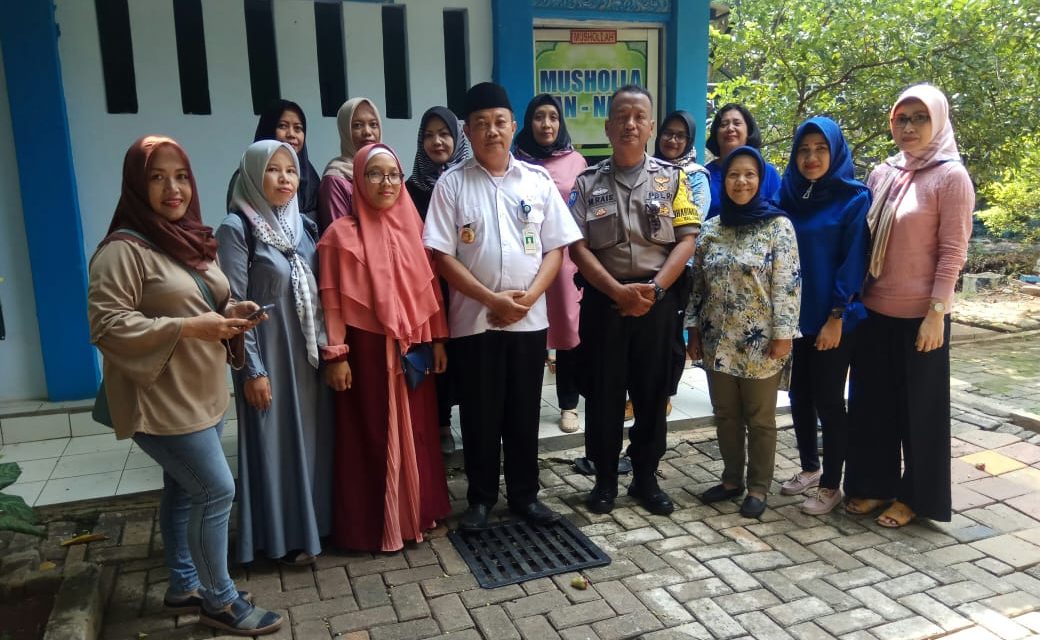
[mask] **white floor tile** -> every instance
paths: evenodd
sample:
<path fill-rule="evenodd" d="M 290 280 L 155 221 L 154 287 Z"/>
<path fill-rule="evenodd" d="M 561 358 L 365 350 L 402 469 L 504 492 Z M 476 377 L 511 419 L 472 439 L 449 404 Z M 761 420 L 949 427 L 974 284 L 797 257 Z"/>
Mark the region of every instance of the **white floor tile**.
<path fill-rule="evenodd" d="M 123 473 L 116 490 L 116 495 L 123 495 L 156 490 L 163 488 L 162 472 L 161 468 L 157 466 L 134 469 L 127 469 Z"/>
<path fill-rule="evenodd" d="M 17 462 L 21 470 L 17 483 L 32 483 L 48 480 L 59 458 L 46 458 L 48 459 L 21 461 Z M 6 462 L 6 459 L 0 459 L 0 463 Z"/>
<path fill-rule="evenodd" d="M 108 434 L 85 436 L 73 438 L 65 452 L 65 455 L 73 455 L 106 451 L 111 451 L 122 450 L 127 453 L 130 448 L 130 439 L 117 440 L 113 432 Z"/>
<path fill-rule="evenodd" d="M 36 501 L 36 505 L 44 505 L 111 496 L 115 494 L 122 471 L 110 472 L 70 478 L 52 479 L 47 482 Z"/>
<path fill-rule="evenodd" d="M 18 482 L 4 489 L 5 493 L 22 497 L 26 504 L 32 506 L 36 501 L 46 482 L 47 481 L 38 481 L 34 482 Z"/>
<path fill-rule="evenodd" d="M 61 438 L 67 438 L 71 436 L 69 418 L 67 413 L 50 414 L 5 418 L 0 421 L 0 432 L 4 444 L 10 444 Z"/>
<path fill-rule="evenodd" d="M 63 454 L 69 442 L 69 438 L 56 439 L 0 446 L 0 460 L 7 462 L 17 462 L 58 457 Z"/>
<path fill-rule="evenodd" d="M 69 414 L 71 431 L 73 437 L 96 435 L 113 435 L 113 429 L 94 421 L 89 411 Z"/>
<path fill-rule="evenodd" d="M 154 466 L 159 466 L 154 459 L 142 450 L 135 446 L 130 450 L 125 467 L 127 469 L 135 469 Z"/>
<path fill-rule="evenodd" d="M 123 471 L 128 455 L 128 450 L 115 450 L 63 456 L 58 462 L 51 475 L 51 479 L 77 477 L 115 471 Z"/>

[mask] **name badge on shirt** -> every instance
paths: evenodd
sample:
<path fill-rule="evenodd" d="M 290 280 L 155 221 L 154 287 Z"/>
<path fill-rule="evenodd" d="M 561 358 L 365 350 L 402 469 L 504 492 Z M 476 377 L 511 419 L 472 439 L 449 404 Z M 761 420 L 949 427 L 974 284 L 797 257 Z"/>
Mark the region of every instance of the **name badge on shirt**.
<path fill-rule="evenodd" d="M 525 255 L 538 255 L 538 249 L 535 231 L 532 225 L 527 225 L 524 229 L 522 237 Z"/>

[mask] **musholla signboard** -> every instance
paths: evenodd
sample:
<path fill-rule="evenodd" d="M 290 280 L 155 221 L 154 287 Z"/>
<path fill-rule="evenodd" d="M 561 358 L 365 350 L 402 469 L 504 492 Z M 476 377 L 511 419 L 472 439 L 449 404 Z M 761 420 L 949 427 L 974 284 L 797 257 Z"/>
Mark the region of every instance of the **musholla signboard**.
<path fill-rule="evenodd" d="M 658 31 L 654 29 L 604 29 L 588 28 L 578 29 L 540 28 L 535 30 L 535 92 L 552 94 L 561 100 L 565 120 L 574 145 L 586 156 L 597 157 L 609 155 L 610 150 L 604 129 L 609 97 L 618 88 L 627 84 L 635 84 L 648 89 L 656 98 L 658 79 Z"/>

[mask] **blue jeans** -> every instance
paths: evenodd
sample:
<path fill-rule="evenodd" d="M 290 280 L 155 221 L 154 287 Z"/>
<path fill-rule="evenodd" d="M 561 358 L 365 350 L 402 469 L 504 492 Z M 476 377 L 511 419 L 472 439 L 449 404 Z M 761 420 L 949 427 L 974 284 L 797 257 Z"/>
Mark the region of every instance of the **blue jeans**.
<path fill-rule="evenodd" d="M 164 487 L 159 510 L 160 528 L 164 541 L 165 560 L 170 572 L 168 593 L 181 595 L 198 590 L 210 610 L 219 610 L 238 598 L 238 593 L 228 571 L 228 523 L 235 491 L 234 480 L 221 447 L 220 438 L 224 425 L 222 420 L 213 427 L 185 435 L 160 436 L 137 433 L 134 437 L 136 444 L 163 468 Z"/>

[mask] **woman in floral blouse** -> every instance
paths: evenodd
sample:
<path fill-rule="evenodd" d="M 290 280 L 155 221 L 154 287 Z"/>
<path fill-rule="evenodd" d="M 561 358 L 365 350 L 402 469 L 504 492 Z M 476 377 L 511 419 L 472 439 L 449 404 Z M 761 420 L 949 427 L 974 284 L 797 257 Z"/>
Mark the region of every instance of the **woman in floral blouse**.
<path fill-rule="evenodd" d="M 739 512 L 746 517 L 760 517 L 766 508 L 766 497 L 773 475 L 776 440 L 775 410 L 780 373 L 790 353 L 793 339 L 799 336 L 800 264 L 794 229 L 786 214 L 760 195 L 760 185 L 767 166 L 757 150 L 746 145 L 733 151 L 723 162 L 723 190 L 721 215 L 704 223 L 699 236 L 693 264 L 693 292 L 687 317 L 689 335 L 688 354 L 695 360 L 703 358 L 724 467 L 722 482 L 700 495 L 705 504 L 743 495 L 747 459 L 746 496 Z M 745 438 L 749 449 L 745 457 Z"/>

